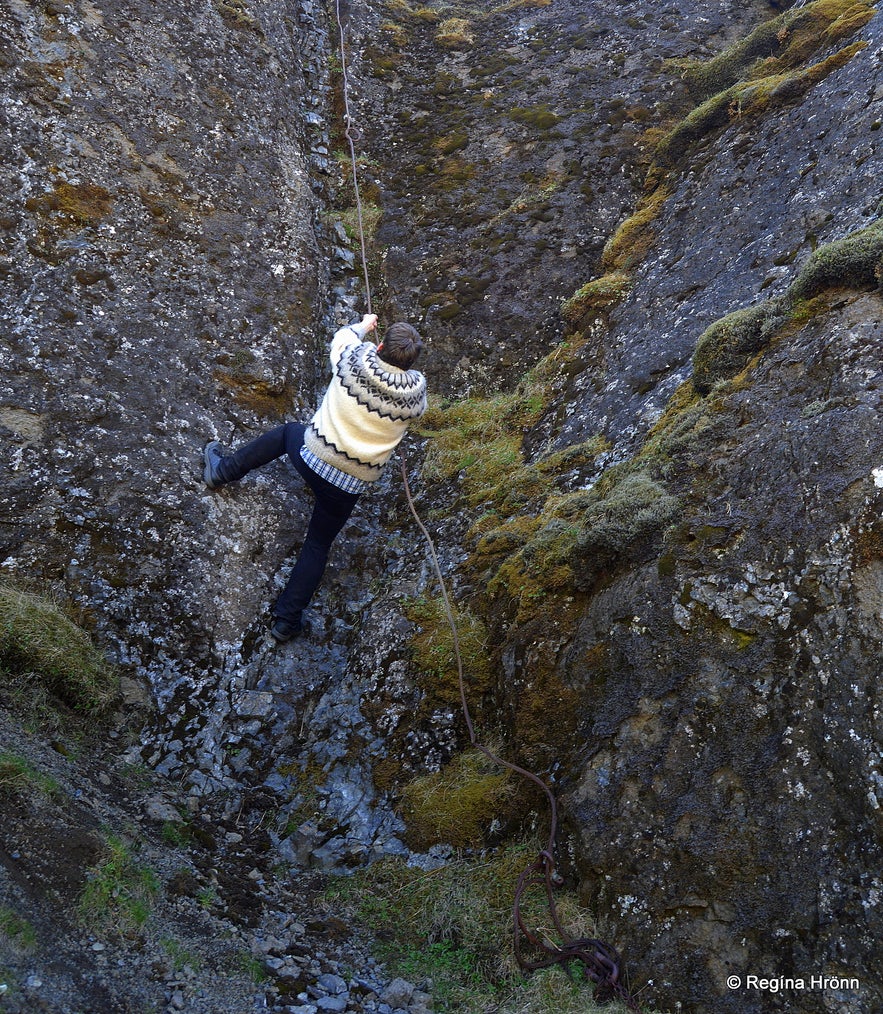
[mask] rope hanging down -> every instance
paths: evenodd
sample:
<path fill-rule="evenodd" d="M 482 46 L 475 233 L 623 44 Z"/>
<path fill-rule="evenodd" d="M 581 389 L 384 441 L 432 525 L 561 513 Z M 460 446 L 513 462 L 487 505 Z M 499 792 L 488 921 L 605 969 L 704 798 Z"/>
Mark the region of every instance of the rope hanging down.
<path fill-rule="evenodd" d="M 348 72 L 346 58 L 344 33 L 341 19 L 340 0 L 335 0 L 335 9 L 338 29 L 344 115 L 344 135 L 347 141 L 350 153 L 352 176 L 356 208 L 367 309 L 368 314 L 373 312 L 364 229 L 362 204 L 358 179 L 358 169 L 355 143 L 360 137 L 360 133 L 354 124 L 350 109 L 348 81 Z"/>
<path fill-rule="evenodd" d="M 555 888 L 561 886 L 563 879 L 556 871 L 554 855 L 558 828 L 558 806 L 554 793 L 538 775 L 518 765 L 500 758 L 479 740 L 476 734 L 465 690 L 465 679 L 456 621 L 433 539 L 418 514 L 410 488 L 404 450 L 399 446 L 400 465 L 406 499 L 411 513 L 426 543 L 440 590 L 446 619 L 450 627 L 457 670 L 461 707 L 471 746 L 482 753 L 494 764 L 527 779 L 541 790 L 549 803 L 550 825 L 546 847 L 518 878 L 513 905 L 513 946 L 516 959 L 522 971 L 529 972 L 559 964 L 569 973 L 571 963 L 578 963 L 596 987 L 597 1000 L 621 999 L 630 1010 L 640 1013 L 640 1007 L 621 981 L 621 958 L 615 949 L 602 941 L 590 938 L 572 939 L 561 924 L 554 896 Z M 372 312 L 355 143 L 360 136 L 350 111 L 344 33 L 339 0 L 334 0 L 340 43 L 340 55 L 346 138 L 349 145 L 368 313 Z M 553 926 L 562 943 L 556 944 L 528 928 L 522 913 L 521 906 L 524 895 L 532 888 L 544 889 Z M 525 943 L 541 954 L 538 958 L 527 958 L 524 952 Z"/>

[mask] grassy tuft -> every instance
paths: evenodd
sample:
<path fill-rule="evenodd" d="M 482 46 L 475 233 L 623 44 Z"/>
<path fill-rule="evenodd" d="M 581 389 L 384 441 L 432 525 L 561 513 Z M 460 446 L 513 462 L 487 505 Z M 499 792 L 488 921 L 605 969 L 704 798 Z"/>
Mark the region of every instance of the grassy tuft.
<path fill-rule="evenodd" d="M 516 965 L 511 948 L 512 904 L 516 880 L 537 854 L 530 845 L 516 845 L 476 858 L 458 858 L 440 869 L 429 871 L 408 867 L 398 859 L 385 859 L 350 877 L 332 879 L 327 899 L 345 908 L 380 937 L 381 956 L 392 971 L 413 980 L 430 977 L 438 1010 L 489 1014 L 625 1014 L 620 1003 L 598 1008 L 592 998 L 592 985 L 555 969 L 526 979 Z M 597 934 L 590 915 L 570 892 L 560 891 L 555 898 L 563 924 L 573 937 L 593 937 Z M 528 895 L 522 910 L 529 927 L 549 927 L 549 916 L 542 896 Z"/>
<path fill-rule="evenodd" d="M 562 315 L 565 321 L 575 327 L 586 326 L 590 317 L 605 313 L 625 298 L 632 286 L 631 277 L 624 272 L 615 271 L 606 274 L 585 284 L 562 304 Z"/>
<path fill-rule="evenodd" d="M 880 280 L 878 272 L 883 256 L 883 219 L 869 227 L 819 248 L 812 254 L 789 289 L 789 296 L 794 300 L 808 300 L 827 289 L 838 287 L 857 289 L 874 288 Z"/>
<path fill-rule="evenodd" d="M 801 8 L 794 8 L 758 26 L 748 36 L 707 62 L 685 61 L 680 64 L 683 78 L 694 95 L 702 101 L 731 87 L 741 81 L 747 81 L 792 69 L 805 62 L 822 47 L 830 45 L 862 28 L 874 14 L 874 5 L 868 0 L 818 0 Z"/>
<path fill-rule="evenodd" d="M 441 771 L 416 778 L 404 787 L 400 806 L 408 828 L 407 839 L 412 848 L 423 851 L 436 844 L 445 843 L 458 848 L 479 847 L 485 844 L 492 825 L 514 792 L 509 773 L 494 766 L 486 756 L 477 750 L 471 750 L 457 756 Z"/>
<path fill-rule="evenodd" d="M 128 934 L 141 929 L 149 917 L 154 899 L 160 887 L 157 877 L 151 869 L 138 863 L 133 854 L 132 847 L 117 836 L 109 835 L 106 840 L 104 859 L 89 871 L 86 884 L 79 902 L 79 914 L 85 925 L 93 929 L 112 930 L 122 934 Z"/>
<path fill-rule="evenodd" d="M 539 8 L 545 7 L 550 5 L 553 0 L 504 0 L 506 1 L 492 8 L 490 12 L 493 15 L 503 13 L 507 13 L 513 10 Z"/>
<path fill-rule="evenodd" d="M 606 244 L 602 256 L 602 265 L 607 272 L 620 274 L 633 268 L 642 261 L 650 249 L 655 239 L 654 224 L 670 194 L 669 190 L 664 186 L 660 186 L 641 201 L 636 211 L 623 222 Z"/>
<path fill-rule="evenodd" d="M 87 633 L 68 618 L 56 603 L 46 598 L 0 583 L 0 679 L 5 685 L 26 681 L 42 683 L 57 698 L 78 711 L 97 716 L 106 712 L 116 699 L 118 691 L 118 675 L 115 669 L 93 644 Z"/>
<path fill-rule="evenodd" d="M 215 0 L 215 5 L 218 12 L 223 19 L 236 27 L 252 29 L 256 28 L 258 23 L 244 0 Z"/>
<path fill-rule="evenodd" d="M 7 792 L 28 794 L 34 792 L 47 797 L 51 797 L 59 793 L 59 785 L 54 779 L 39 772 L 26 760 L 15 754 L 4 751 L 0 753 L 0 793 Z"/>
<path fill-rule="evenodd" d="M 454 703 L 459 702 L 459 693 L 453 635 L 441 598 L 430 599 L 421 597 L 407 602 L 404 608 L 405 615 L 421 629 L 411 641 L 414 660 L 432 690 L 433 700 Z M 454 617 L 462 660 L 472 688 L 480 693 L 488 689 L 491 681 L 491 670 L 486 648 L 487 632 L 481 620 L 464 610 L 454 607 Z"/>
<path fill-rule="evenodd" d="M 462 49 L 469 48 L 475 41 L 468 18 L 452 17 L 441 21 L 435 36 L 435 40 L 438 45 L 446 49 Z"/>
<path fill-rule="evenodd" d="M 0 904 L 0 937 L 10 943 L 15 950 L 25 952 L 34 950 L 37 944 L 37 935 L 31 924 L 8 907 Z"/>
<path fill-rule="evenodd" d="M 546 402 L 542 392 L 529 384 L 515 392 L 488 398 L 474 398 L 444 407 L 431 404 L 422 422 L 422 434 L 436 438 L 430 443 L 423 475 L 429 481 L 440 481 L 459 478 L 471 506 L 504 498 L 522 476 L 521 442 L 523 429 L 538 419 L 545 407 Z"/>
<path fill-rule="evenodd" d="M 625 559 L 634 559 L 650 541 L 659 536 L 674 517 L 678 508 L 678 499 L 668 493 L 664 486 L 644 471 L 620 473 L 612 469 L 591 493 L 595 495 L 584 511 L 582 528 L 577 538 L 574 559 L 577 587 L 588 588 L 603 571 Z"/>
<path fill-rule="evenodd" d="M 707 328 L 700 338 L 693 359 L 694 368 L 693 381 L 695 389 L 702 394 L 707 394 L 718 381 L 732 377 L 743 368 L 751 356 L 765 347 L 773 333 L 784 321 L 785 317 L 781 301 L 769 300 L 755 306 L 738 310 L 722 318 Z"/>

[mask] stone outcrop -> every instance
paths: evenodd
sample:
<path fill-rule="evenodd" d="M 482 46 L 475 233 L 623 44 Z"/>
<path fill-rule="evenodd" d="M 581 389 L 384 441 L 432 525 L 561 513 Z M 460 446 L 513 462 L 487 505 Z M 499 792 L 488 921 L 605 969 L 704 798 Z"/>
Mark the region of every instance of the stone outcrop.
<path fill-rule="evenodd" d="M 345 5 L 375 301 L 385 317 L 411 319 L 430 339 L 427 373 L 440 401 L 406 445 L 417 502 L 435 537 L 465 631 L 478 720 L 512 755 L 552 780 L 567 816 L 566 866 L 653 1003 L 697 1012 L 879 1009 L 880 734 L 877 665 L 883 634 L 881 539 L 879 161 L 881 20 L 870 4 L 600 3 L 530 0 L 485 6 L 444 29 L 436 6 L 357 0 Z M 184 785 L 195 811 L 283 815 L 267 842 L 279 861 L 333 869 L 408 850 L 408 829 L 395 807 L 409 779 L 442 768 L 466 743 L 431 577 L 393 469 L 366 500 L 334 554 L 305 640 L 281 650 L 268 645 L 262 620 L 300 540 L 310 501 L 283 464 L 212 495 L 201 485 L 199 450 L 208 437 L 236 443 L 287 417 L 307 415 L 325 383 L 324 342 L 334 322 L 365 308 L 353 252 L 353 201 L 340 158 L 339 66 L 330 11 L 310 0 L 180 4 L 5 0 L 0 43 L 3 195 L 0 210 L 0 435 L 3 439 L 0 577 L 52 587 L 76 603 L 111 656 L 152 689 L 159 713 L 133 755 Z M 743 986 L 748 977 L 828 978 L 828 986 L 775 992 Z M 714 379 L 693 384 L 698 344 Z"/>

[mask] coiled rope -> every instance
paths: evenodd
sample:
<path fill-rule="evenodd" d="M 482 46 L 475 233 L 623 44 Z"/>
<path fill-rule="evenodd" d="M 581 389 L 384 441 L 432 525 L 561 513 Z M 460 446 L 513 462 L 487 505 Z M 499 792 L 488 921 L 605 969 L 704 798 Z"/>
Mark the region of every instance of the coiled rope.
<path fill-rule="evenodd" d="M 621 958 L 615 948 L 596 938 L 571 938 L 561 923 L 554 895 L 555 888 L 561 886 L 563 879 L 556 870 L 554 857 L 558 826 L 558 805 L 554 793 L 538 775 L 497 755 L 480 741 L 475 730 L 466 693 L 466 684 L 457 626 L 434 541 L 419 515 L 411 492 L 404 449 L 399 445 L 400 468 L 408 507 L 426 543 L 440 590 L 445 615 L 451 631 L 462 712 L 471 746 L 483 754 L 495 765 L 508 770 L 531 782 L 541 790 L 549 803 L 550 823 L 546 847 L 522 873 L 517 881 L 513 904 L 513 949 L 519 967 L 526 973 L 560 964 L 570 975 L 570 964 L 581 965 L 586 975 L 596 986 L 596 998 L 602 1002 L 616 998 L 624 1002 L 629 1009 L 640 1014 L 640 1007 L 621 980 Z M 335 11 L 340 43 L 340 57 L 345 126 L 344 134 L 349 146 L 367 306 L 369 314 L 372 307 L 355 143 L 360 137 L 350 110 L 348 71 L 345 48 L 345 37 L 339 0 L 335 0 Z M 528 927 L 522 912 L 522 902 L 526 893 L 535 887 L 544 890 L 553 927 L 561 942 L 556 944 Z M 530 959 L 525 953 L 525 944 L 540 954 Z"/>

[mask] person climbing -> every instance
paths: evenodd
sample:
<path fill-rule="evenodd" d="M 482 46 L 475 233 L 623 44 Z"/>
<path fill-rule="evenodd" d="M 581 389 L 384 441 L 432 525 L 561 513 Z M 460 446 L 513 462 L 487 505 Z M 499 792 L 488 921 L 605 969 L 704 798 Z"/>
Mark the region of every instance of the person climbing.
<path fill-rule="evenodd" d="M 377 315 L 365 314 L 359 322 L 339 329 L 331 339 L 330 358 L 333 374 L 320 406 L 308 424 L 288 423 L 269 431 L 229 454 L 218 441 L 211 441 L 204 447 L 204 481 L 211 490 L 241 479 L 250 471 L 287 454 L 291 463 L 315 495 L 315 502 L 301 551 L 282 592 L 275 603 L 270 633 L 277 642 L 286 642 L 302 632 L 302 615 L 318 586 L 325 569 L 330 547 L 352 513 L 361 495 L 380 478 L 384 467 L 411 423 L 426 410 L 426 378 L 413 365 L 424 346 L 421 337 L 409 323 L 391 324 L 379 345 L 364 339 L 377 327 Z"/>

